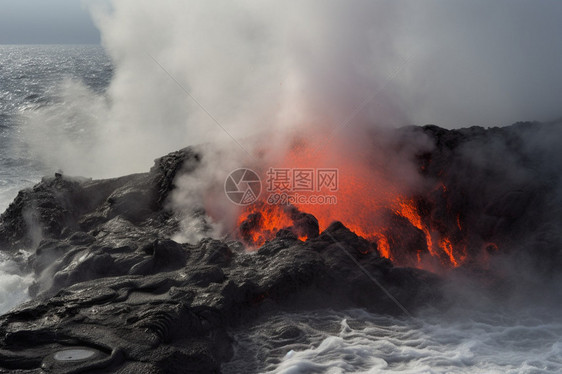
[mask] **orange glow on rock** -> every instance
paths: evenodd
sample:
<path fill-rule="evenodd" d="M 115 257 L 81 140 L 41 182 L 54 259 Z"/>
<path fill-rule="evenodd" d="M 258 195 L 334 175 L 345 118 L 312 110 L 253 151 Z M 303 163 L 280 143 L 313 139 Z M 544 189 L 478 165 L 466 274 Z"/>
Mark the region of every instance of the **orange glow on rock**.
<path fill-rule="evenodd" d="M 425 236 L 428 251 L 432 256 L 436 257 L 438 256 L 433 247 L 433 242 L 432 237 L 430 231 L 422 221 L 422 218 L 416 209 L 415 204 L 413 200 L 408 200 L 398 199 L 397 203 L 398 209 L 395 209 L 395 213 L 405 218 L 415 227 L 423 232 Z"/>
<path fill-rule="evenodd" d="M 265 242 L 273 239 L 279 230 L 292 226 L 293 222 L 281 205 L 272 205 L 261 203 L 256 203 L 247 207 L 238 218 L 237 227 L 240 227 L 241 236 L 244 241 L 251 246 L 256 247 L 262 246 Z"/>
<path fill-rule="evenodd" d="M 286 201 L 301 212 L 311 214 L 317 219 L 320 232 L 324 231 L 333 221 L 340 221 L 351 231 L 357 235 L 375 243 L 380 255 L 400 265 L 415 266 L 432 270 L 461 266 L 467 257 L 463 236 L 460 215 L 452 215 L 447 222 L 438 222 L 427 212 L 422 212 L 417 200 L 407 196 L 397 181 L 386 175 L 384 165 L 373 166 L 373 160 L 323 151 L 322 145 L 313 146 L 301 140 L 294 145 L 283 157 L 272 164 L 271 168 L 294 170 L 299 169 L 316 170 L 323 169 L 337 169 L 338 188 L 320 188 L 316 179 L 312 191 L 302 190 L 296 191 L 301 196 L 305 196 L 305 201 Z M 272 205 L 265 202 L 273 191 L 265 191 L 261 200 L 243 209 L 237 223 L 243 241 L 251 247 L 257 247 L 274 238 L 279 230 L 292 228 L 294 223 L 286 205 Z M 401 235 L 388 219 L 389 212 L 404 219 L 410 224 L 403 228 L 413 227 L 420 230 L 425 241 L 425 247 L 415 240 L 408 242 L 409 238 L 415 238 L 417 234 L 405 235 L 405 239 L 395 240 L 396 235 Z M 307 198 L 315 195 L 334 196 L 338 202 L 323 204 L 310 202 Z M 444 183 L 438 182 L 437 189 L 443 192 L 437 195 L 431 194 L 432 198 L 445 199 L 449 189 Z M 266 170 L 262 170 L 260 175 L 264 189 L 268 188 L 268 175 Z M 311 240 L 309 236 L 292 231 L 300 241 Z M 402 248 L 409 243 L 419 248 Z M 293 190 L 275 192 L 291 194 Z"/>
<path fill-rule="evenodd" d="M 454 250 L 453 246 L 448 238 L 443 238 L 439 241 L 439 245 L 441 248 L 447 255 L 451 263 L 454 267 L 458 267 L 460 265 L 457 261 L 454 256 Z"/>
<path fill-rule="evenodd" d="M 388 239 L 384 234 L 379 233 L 375 233 L 374 235 L 377 240 L 377 247 L 381 256 L 392 260 L 392 256 Z"/>

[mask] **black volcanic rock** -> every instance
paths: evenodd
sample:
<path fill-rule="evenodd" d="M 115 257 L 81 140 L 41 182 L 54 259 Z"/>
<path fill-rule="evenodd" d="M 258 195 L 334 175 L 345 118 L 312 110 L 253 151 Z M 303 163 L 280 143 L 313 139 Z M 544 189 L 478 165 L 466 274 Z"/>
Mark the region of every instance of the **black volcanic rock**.
<path fill-rule="evenodd" d="M 358 272 L 356 264 L 340 252 L 314 250 L 339 243 L 322 236 L 304 243 L 291 238 L 277 238 L 254 253 L 240 252 L 236 243 L 205 239 L 196 245 L 181 244 L 161 238 L 143 245 L 142 237 L 135 244 L 111 248 L 97 241 L 72 246 L 69 239 L 42 241 L 38 257 L 50 255 L 53 265 L 36 260 L 37 272 L 47 267 L 53 280 L 50 288 L 40 289 L 37 298 L 0 318 L 1 341 L 0 360 L 4 369 L 38 373 L 41 366 L 47 372 L 65 373 L 86 370 L 93 372 L 130 372 L 141 368 L 145 372 L 166 373 L 219 372 L 220 363 L 231 357 L 231 343 L 227 334 L 228 328 L 263 313 L 281 308 L 299 308 L 329 306 L 362 306 L 380 312 L 400 313 L 396 306 L 365 276 Z M 438 279 L 423 272 L 403 270 L 405 274 L 397 277 L 408 285 L 396 295 L 410 309 L 437 295 L 434 291 Z M 364 268 L 388 288 L 400 288 L 389 262 L 379 258 L 376 251 L 363 255 L 351 244 L 345 244 Z M 73 347 L 80 347 L 98 352 L 94 359 L 66 364 L 53 361 L 52 354 Z M 352 234 L 342 226 L 337 230 L 343 236 Z"/>
<path fill-rule="evenodd" d="M 103 180 L 67 177 L 58 173 L 55 177 L 47 177 L 34 187 L 20 192 L 14 201 L 0 217 L 0 248 L 5 251 L 34 246 L 39 238 L 58 239 L 75 233 L 91 232 L 115 218 L 123 219 L 136 226 L 158 228 L 162 231 L 166 227 L 172 231 L 176 229 L 163 205 L 169 193 L 175 188 L 174 179 L 178 171 L 188 172 L 193 171 L 200 163 L 200 155 L 195 148 L 186 148 L 158 159 L 148 173 L 136 174 L 118 178 Z"/>
<path fill-rule="evenodd" d="M 235 325 L 278 310 L 302 310 L 327 307 L 363 307 L 375 312 L 398 314 L 404 313 L 378 285 L 382 286 L 408 310 L 440 302 L 442 278 L 418 269 L 398 267 L 379 255 L 377 244 L 356 235 L 338 221 L 318 233 L 318 221 L 308 213 L 293 211 L 294 226 L 279 231 L 274 239 L 250 253 L 239 242 L 204 238 L 196 244 L 180 244 L 170 239 L 178 229 L 178 222 L 165 207 L 177 176 L 199 168 L 204 154 L 195 148 L 187 148 L 158 159 L 150 172 L 106 180 L 77 179 L 60 175 L 42 180 L 37 186 L 21 192 L 0 219 L 0 249 L 14 253 L 21 248 L 34 248 L 26 266 L 35 274 L 36 281 L 30 291 L 35 298 L 0 318 L 0 371 L 19 373 L 219 373 L 221 363 L 231 358 L 233 347 L 228 332 Z M 487 255 L 495 251 L 492 240 L 522 242 L 533 230 L 543 232 L 540 261 L 547 270 L 560 269 L 559 237 L 547 228 L 560 228 L 559 208 L 548 211 L 547 206 L 560 206 L 558 153 L 546 154 L 522 140 L 542 131 L 537 124 L 487 130 L 480 128 L 446 130 L 431 126 L 403 130 L 426 135 L 436 144 L 432 150 L 412 156 L 431 188 L 419 192 L 414 198 L 427 220 L 440 232 L 450 232 L 452 241 L 485 248 Z M 389 242 L 407 255 L 427 251 L 421 231 L 396 215 Z M 91 355 L 81 360 L 65 361 L 60 358 L 82 354 Z M 443 183 L 447 188 L 434 189 L 435 183 Z M 544 159 L 554 159 L 555 168 Z M 298 330 L 279 334 L 301 334 Z M 297 239 L 306 234 L 306 243 Z"/>
<path fill-rule="evenodd" d="M 293 226 L 289 229 L 296 235 L 302 237 L 310 238 L 314 238 L 318 237 L 319 233 L 319 227 L 318 220 L 313 215 L 299 211 L 295 208 L 291 207 L 290 216 L 293 222 Z"/>
<path fill-rule="evenodd" d="M 431 221 L 442 232 L 446 232 L 469 249 L 468 256 L 474 259 L 482 255 L 483 250 L 492 243 L 500 248 L 500 252 L 515 252 L 526 257 L 526 267 L 534 266 L 547 277 L 557 274 L 562 264 L 562 253 L 559 249 L 562 239 L 557 228 L 562 225 L 562 214 L 558 211 L 562 203 L 562 147 L 562 123 L 545 123 L 521 122 L 508 127 L 487 129 L 476 127 L 453 130 L 444 130 L 432 125 L 413 130 L 428 135 L 435 143 L 435 149 L 417 157 L 421 170 L 427 180 L 434 181 L 445 187 L 426 191 L 418 197 L 425 206 Z"/>
<path fill-rule="evenodd" d="M 164 201 L 174 187 L 174 178 L 180 172 L 190 172 L 199 166 L 201 156 L 190 148 L 159 158 L 149 173 L 98 181 L 59 176 L 44 179 L 34 188 L 21 192 L 0 220 L 1 248 L 9 251 L 35 245 L 35 253 L 30 257 L 28 266 L 35 274 L 37 282 L 29 289 L 34 299 L 0 318 L 0 369 L 23 373 L 51 372 L 56 373 L 134 373 L 190 373 L 219 372 L 221 362 L 227 361 L 233 352 L 227 330 L 236 324 L 282 308 L 290 309 L 344 306 L 360 306 L 387 313 L 402 313 L 368 277 L 361 273 L 345 251 L 388 288 L 399 288 L 390 262 L 380 258 L 374 245 L 352 233 L 341 224 L 335 224 L 319 236 L 317 218 L 295 210 L 291 212 L 296 225 L 253 253 L 245 252 L 239 242 L 204 239 L 195 245 L 176 243 L 168 238 L 178 226 L 171 214 L 164 209 Z M 396 295 L 407 308 L 414 308 L 437 296 L 435 285 L 440 282 L 436 277 L 413 270 L 403 270 L 409 276 L 401 276 L 401 282 L 415 279 Z M 80 353 L 92 354 L 88 359 L 61 362 L 57 357 Z M 297 240 L 297 235 L 309 236 L 306 243 Z"/>

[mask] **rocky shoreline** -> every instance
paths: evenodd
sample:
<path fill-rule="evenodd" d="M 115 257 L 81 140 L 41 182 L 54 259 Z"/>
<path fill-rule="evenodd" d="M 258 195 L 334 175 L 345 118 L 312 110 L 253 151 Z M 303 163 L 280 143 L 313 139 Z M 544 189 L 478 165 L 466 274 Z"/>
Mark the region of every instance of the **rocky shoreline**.
<path fill-rule="evenodd" d="M 221 364 L 232 356 L 232 344 L 228 330 L 241 323 L 250 323 L 256 317 L 281 310 L 307 310 L 326 307 L 336 308 L 359 307 L 376 312 L 400 315 L 426 305 L 438 305 L 442 300 L 442 278 L 422 270 L 395 266 L 380 255 L 375 245 L 349 231 L 343 224 L 336 222 L 315 237 L 303 242 L 286 229 L 257 251 L 247 252 L 239 241 L 204 239 L 196 244 L 180 244 L 170 239 L 179 223 L 165 207 L 166 199 L 173 189 L 176 175 L 196 169 L 203 155 L 194 148 L 187 148 L 158 159 L 150 172 L 105 180 L 70 178 L 60 174 L 44 179 L 33 188 L 21 192 L 0 219 L 0 248 L 17 256 L 20 248 L 36 248 L 22 266 L 35 274 L 36 281 L 30 289 L 33 299 L 0 318 L 0 372 L 29 373 L 219 373 Z M 432 155 L 417 155 L 423 171 L 430 178 L 462 161 L 456 149 L 461 143 L 475 139 L 493 140 L 495 136 L 512 141 L 519 130 L 513 128 L 489 130 L 478 128 L 461 131 L 450 131 L 429 126 L 417 129 L 435 140 L 436 147 Z M 517 209 L 525 209 L 536 220 L 542 206 L 528 207 L 549 195 L 536 196 L 542 185 L 517 195 L 504 197 L 516 208 L 479 204 L 495 215 L 499 224 L 485 226 L 487 235 L 501 238 L 518 226 Z M 549 264 L 558 270 L 561 255 L 557 252 Z M 381 285 L 397 300 L 392 300 L 376 283 Z M 450 183 L 455 183 L 456 174 L 448 173 Z M 463 204 L 471 204 L 470 197 L 464 196 Z M 473 212 L 466 209 L 467 222 Z M 474 172 L 490 173 L 486 168 Z"/>
<path fill-rule="evenodd" d="M 173 179 L 187 159 L 196 163 L 200 155 L 190 148 L 160 158 L 149 173 L 108 180 L 71 179 L 61 175 L 44 179 L 32 189 L 22 191 L 1 218 L 0 235 L 4 250 L 15 252 L 20 247 L 38 246 L 27 263 L 38 279 L 30 290 L 35 298 L 0 318 L 0 367 L 11 372 L 98 373 L 185 373 L 220 372 L 220 364 L 233 354 L 227 329 L 264 313 L 312 308 L 358 306 L 380 312 L 400 314 L 401 310 L 367 277 L 357 269 L 356 260 L 409 310 L 437 299 L 437 276 L 420 270 L 394 267 L 387 259 L 381 258 L 372 244 L 352 233 L 340 223 L 335 223 L 316 238 L 301 242 L 289 232 L 280 232 L 277 238 L 250 254 L 239 242 L 204 239 L 196 245 L 180 244 L 168 239 L 178 224 L 162 205 L 173 186 Z M 63 361 L 56 359 L 55 354 L 83 352 L 88 358 Z M 36 228 L 41 230 L 42 240 L 34 243 Z"/>

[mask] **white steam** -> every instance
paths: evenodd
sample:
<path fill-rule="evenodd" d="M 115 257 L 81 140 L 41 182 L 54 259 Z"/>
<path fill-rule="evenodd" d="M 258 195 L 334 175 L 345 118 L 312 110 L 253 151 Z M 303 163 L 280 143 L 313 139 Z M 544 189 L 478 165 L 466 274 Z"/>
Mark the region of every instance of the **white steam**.
<path fill-rule="evenodd" d="M 224 190 L 225 176 L 242 165 L 249 165 L 256 164 L 254 160 L 235 145 L 225 144 L 220 145 L 214 144 L 207 144 L 195 148 L 200 156 L 199 160 L 189 160 L 184 163 L 183 172 L 176 178 L 175 183 L 177 187 L 172 193 L 168 200 L 168 206 L 180 220 L 180 231 L 172 238 L 179 242 L 196 242 L 205 237 L 219 238 L 230 234 L 238 214 L 238 207 L 228 200 Z"/>
<path fill-rule="evenodd" d="M 2 286 L 0 289 L 0 315 L 4 314 L 27 299 L 29 297 L 28 292 L 28 288 L 33 282 L 33 274 L 22 274 L 20 267 L 17 263 L 4 253 L 0 251 L 0 283 Z"/>
<path fill-rule="evenodd" d="M 363 124 L 403 125 L 410 123 L 435 123 L 446 127 L 485 124 L 504 125 L 519 120 L 533 119 L 542 120 L 560 116 L 562 92 L 562 46 L 557 40 L 562 4 L 546 2 L 541 6 L 522 1 L 474 2 L 446 1 L 298 1 L 285 2 L 240 0 L 231 2 L 119 0 L 104 8 L 105 2 L 89 0 L 102 35 L 103 44 L 115 67 L 114 78 L 103 98 L 75 82 L 63 82 L 60 89 L 61 103 L 34 112 L 25 132 L 36 154 L 50 166 L 71 173 L 99 177 L 145 170 L 156 157 L 185 146 L 232 136 L 239 140 L 253 133 L 274 128 L 293 129 L 312 124 L 322 125 L 328 132 L 346 122 L 345 131 L 355 131 Z"/>

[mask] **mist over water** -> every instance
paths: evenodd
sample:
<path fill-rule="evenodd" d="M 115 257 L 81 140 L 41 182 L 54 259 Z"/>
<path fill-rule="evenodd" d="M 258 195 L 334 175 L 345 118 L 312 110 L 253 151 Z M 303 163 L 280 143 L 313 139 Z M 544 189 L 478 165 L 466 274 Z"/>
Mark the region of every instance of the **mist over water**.
<path fill-rule="evenodd" d="M 1 252 L 0 253 L 0 315 L 5 313 L 28 298 L 27 288 L 33 283 L 33 276 L 29 274 L 23 274 L 22 270 L 19 264 L 8 256 Z"/>

